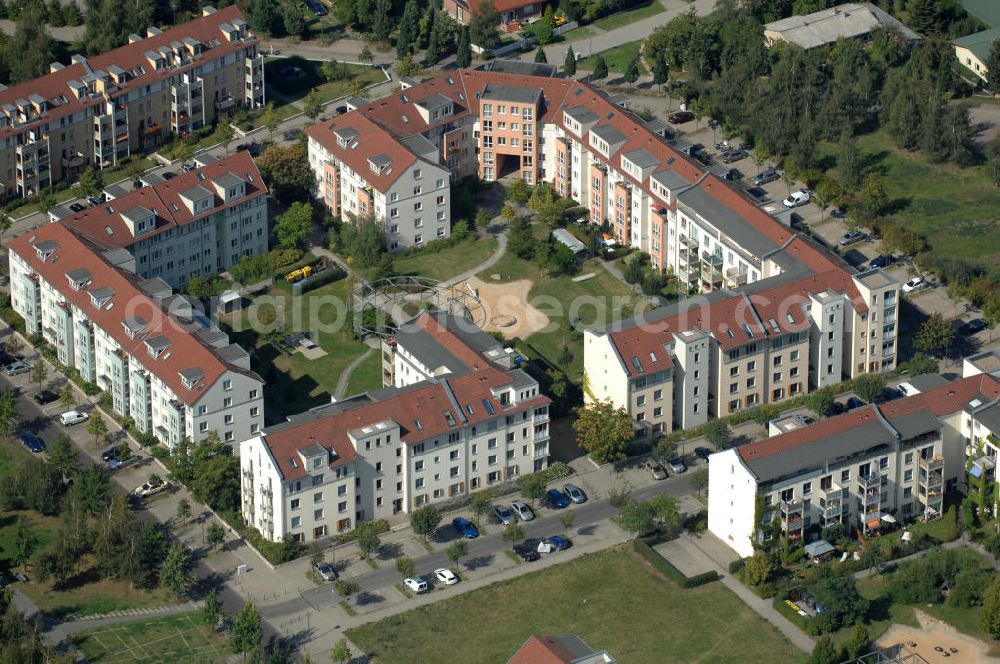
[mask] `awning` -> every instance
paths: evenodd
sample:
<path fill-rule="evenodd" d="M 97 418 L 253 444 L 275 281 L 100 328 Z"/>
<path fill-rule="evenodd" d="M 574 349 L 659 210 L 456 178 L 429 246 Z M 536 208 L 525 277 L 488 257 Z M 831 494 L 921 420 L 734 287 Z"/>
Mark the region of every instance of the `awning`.
<path fill-rule="evenodd" d="M 835 548 L 832 544 L 825 540 L 819 540 L 805 545 L 804 549 L 807 555 L 814 558 L 829 554 L 835 551 Z"/>
<path fill-rule="evenodd" d="M 879 517 L 868 520 L 866 525 L 870 529 L 878 528 L 881 522 Z"/>
<path fill-rule="evenodd" d="M 895 517 L 889 514 L 885 514 L 881 516 L 881 520 L 887 523 L 894 524 L 898 523 Z"/>

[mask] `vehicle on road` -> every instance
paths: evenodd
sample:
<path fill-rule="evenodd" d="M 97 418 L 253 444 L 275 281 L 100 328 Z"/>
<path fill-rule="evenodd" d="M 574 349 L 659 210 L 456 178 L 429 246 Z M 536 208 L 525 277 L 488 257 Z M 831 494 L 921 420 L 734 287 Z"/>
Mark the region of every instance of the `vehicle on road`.
<path fill-rule="evenodd" d="M 509 525 L 515 522 L 515 518 L 513 513 L 506 505 L 496 505 L 493 510 L 493 515 L 497 522 L 503 525 Z"/>
<path fill-rule="evenodd" d="M 31 366 L 24 362 L 20 361 L 16 361 L 4 367 L 4 373 L 8 376 L 13 376 L 23 374 L 28 372 L 31 370 Z"/>
<path fill-rule="evenodd" d="M 895 257 L 888 255 L 883 255 L 875 258 L 870 261 L 869 266 L 870 269 L 882 269 L 893 265 L 896 261 Z"/>
<path fill-rule="evenodd" d="M 791 193 L 787 198 L 782 201 L 783 205 L 788 208 L 794 208 L 809 203 L 811 199 L 811 193 L 806 189 L 801 189 Z"/>
<path fill-rule="evenodd" d="M 759 175 L 753 177 L 751 181 L 753 185 L 760 186 L 777 180 L 780 178 L 780 174 L 778 170 L 772 167 L 763 170 Z"/>
<path fill-rule="evenodd" d="M 459 534 L 467 539 L 473 539 L 479 537 L 479 532 L 476 526 L 468 520 L 462 517 L 457 517 L 452 520 L 452 525 Z"/>
<path fill-rule="evenodd" d="M 79 203 L 73 202 L 75 203 L 70 204 L 69 208 L 72 212 L 77 213 L 75 212 L 80 212 L 86 209 L 86 206 Z"/>
<path fill-rule="evenodd" d="M 561 509 L 565 508 L 569 505 L 569 501 L 565 495 L 555 487 L 547 491 L 546 496 L 546 501 L 550 508 Z"/>
<path fill-rule="evenodd" d="M 19 438 L 26 448 L 33 453 L 40 453 L 44 451 L 44 443 L 41 438 L 33 434 L 25 432 L 20 434 Z"/>
<path fill-rule="evenodd" d="M 864 401 L 857 397 L 850 397 L 847 401 L 846 406 L 848 410 L 851 410 L 862 407 L 866 404 Z"/>
<path fill-rule="evenodd" d="M 857 231 L 849 231 L 839 238 L 838 243 L 841 246 L 846 246 L 864 240 L 866 236 L 865 232 Z"/>
<path fill-rule="evenodd" d="M 967 322 L 959 327 L 959 333 L 965 336 L 973 335 L 988 328 L 987 322 L 983 318 L 978 318 Z"/>
<path fill-rule="evenodd" d="M 453 585 L 458 583 L 459 581 L 458 577 L 448 568 L 439 568 L 434 571 L 435 577 L 440 581 L 446 585 Z"/>
<path fill-rule="evenodd" d="M 669 460 L 668 465 L 671 471 L 675 473 L 684 473 L 687 469 L 686 465 L 681 457 L 676 457 Z"/>
<path fill-rule="evenodd" d="M 695 116 L 691 111 L 678 111 L 668 115 L 668 122 L 671 124 L 682 124 L 693 120 Z"/>
<path fill-rule="evenodd" d="M 514 544 L 512 548 L 514 553 L 527 562 L 536 561 L 540 559 L 540 555 L 537 550 L 537 547 L 532 547 L 528 544 L 528 540 L 520 543 Z"/>
<path fill-rule="evenodd" d="M 696 457 L 705 461 L 708 461 L 711 453 L 711 449 L 704 447 L 697 447 L 694 451 Z"/>
<path fill-rule="evenodd" d="M 725 163 L 733 163 L 742 159 L 747 156 L 746 152 L 739 150 L 728 150 L 723 152 L 721 156 L 721 160 Z"/>
<path fill-rule="evenodd" d="M 32 397 L 35 402 L 40 405 L 45 405 L 57 400 L 59 395 L 49 390 L 42 390 Z"/>
<path fill-rule="evenodd" d="M 557 535 L 548 537 L 545 541 L 555 550 L 565 550 L 571 547 L 572 543 L 568 538 Z"/>
<path fill-rule="evenodd" d="M 580 504 L 586 502 L 587 498 L 585 492 L 573 484 L 568 483 L 564 485 L 563 489 L 565 493 L 574 504 Z"/>
<path fill-rule="evenodd" d="M 61 414 L 59 417 L 61 424 L 68 427 L 86 421 L 90 416 L 86 413 L 75 410 L 71 410 Z"/>
<path fill-rule="evenodd" d="M 511 509 L 517 516 L 520 521 L 530 521 L 534 519 L 534 514 L 530 507 L 522 501 L 516 500 L 511 502 Z"/>
<path fill-rule="evenodd" d="M 404 579 L 404 585 L 411 591 L 416 594 L 420 594 L 428 591 L 429 587 L 426 581 L 421 578 L 413 578 L 412 577 Z"/>
<path fill-rule="evenodd" d="M 133 491 L 134 495 L 140 498 L 144 498 L 157 494 L 167 489 L 167 484 L 161 479 L 154 482 L 150 481 L 145 482 Z"/>
<path fill-rule="evenodd" d="M 191 163 L 187 163 L 182 166 L 182 172 L 187 173 L 192 171 L 196 169 L 197 168 L 195 164 Z"/>
<path fill-rule="evenodd" d="M 667 478 L 667 473 L 657 461 L 650 459 L 645 462 L 644 466 L 651 474 L 655 480 L 662 480 Z"/>
<path fill-rule="evenodd" d="M 328 582 L 337 580 L 338 575 L 335 569 L 327 562 L 322 561 L 314 565 L 313 569 L 320 577 L 324 581 Z"/>
<path fill-rule="evenodd" d="M 109 471 L 114 471 L 134 465 L 137 465 L 142 458 L 136 455 L 135 455 L 131 455 L 125 459 L 113 458 L 107 461 L 107 467 Z"/>
<path fill-rule="evenodd" d="M 921 276 L 920 276 L 909 279 L 902 287 L 903 293 L 910 293 L 927 287 L 929 283 Z"/>

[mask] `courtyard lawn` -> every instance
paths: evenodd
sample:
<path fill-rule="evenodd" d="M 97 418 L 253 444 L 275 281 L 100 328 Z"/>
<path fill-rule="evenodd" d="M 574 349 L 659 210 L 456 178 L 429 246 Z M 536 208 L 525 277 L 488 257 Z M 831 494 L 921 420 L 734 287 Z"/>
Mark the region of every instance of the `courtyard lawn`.
<path fill-rule="evenodd" d="M 268 97 L 278 99 L 272 96 L 273 92 L 288 100 L 295 101 L 304 98 L 312 88 L 316 88 L 322 101 L 327 102 L 349 94 L 354 80 L 361 80 L 365 86 L 386 80 L 380 69 L 367 65 L 340 64 L 346 69 L 348 75 L 338 80 L 328 82 L 322 74 L 322 62 L 307 60 L 296 56 L 288 58 L 269 57 L 265 59 L 265 79 L 269 88 Z M 282 104 L 292 108 L 289 115 L 301 111 L 290 104 Z"/>
<path fill-rule="evenodd" d="M 793 662 L 801 660 L 801 653 L 722 584 L 714 583 L 685 591 L 666 579 L 629 549 L 599 552 L 505 582 L 495 584 L 347 631 L 347 636 L 373 660 L 385 664 L 405 664 L 411 662 L 444 662 L 454 658 L 456 644 L 460 644 L 464 664 L 492 664 L 506 661 L 530 635 L 575 634 L 595 649 L 606 649 L 620 661 L 641 664 L 665 664 L 673 662 Z"/>
<path fill-rule="evenodd" d="M 348 277 L 307 292 L 297 299 L 279 288 L 274 288 L 243 311 L 223 317 L 223 321 L 232 328 L 234 341 L 253 351 L 254 365 L 270 387 L 265 392 L 266 407 L 285 415 L 294 414 L 329 401 L 336 388 L 338 378 L 347 365 L 366 351 L 366 346 L 348 334 L 345 315 L 349 308 L 353 280 Z M 328 354 L 316 359 L 309 359 L 299 352 L 283 353 L 270 343 L 271 336 L 252 329 L 249 322 L 252 313 L 275 307 L 279 309 L 278 319 L 284 321 L 284 334 L 306 333 Z"/>
<path fill-rule="evenodd" d="M 881 173 L 893 217 L 903 226 L 926 237 L 931 251 L 940 258 L 961 258 L 991 265 L 1000 255 L 1000 196 L 996 196 L 988 164 L 965 168 L 949 164 L 933 164 L 918 152 L 907 152 L 896 147 L 890 136 L 881 130 L 857 137 L 864 165 Z M 823 143 L 818 152 L 831 166 L 835 161 L 837 146 Z"/>
<path fill-rule="evenodd" d="M 404 253 L 394 258 L 394 270 L 401 275 L 417 275 L 427 277 L 441 281 L 445 281 L 477 266 L 489 258 L 497 248 L 498 240 L 493 237 L 462 241 L 439 251 L 431 251 L 425 250 L 409 254 Z"/>
<path fill-rule="evenodd" d="M 641 41 L 631 41 L 582 59 L 578 64 L 578 68 L 587 71 L 592 71 L 595 65 L 597 55 L 603 56 L 609 71 L 613 73 L 624 74 L 630 62 L 639 51 Z M 644 63 L 640 59 L 639 68 L 640 76 L 648 73 Z"/>
<path fill-rule="evenodd" d="M 222 662 L 228 660 L 229 654 L 224 636 L 204 626 L 199 613 L 186 613 L 104 627 L 80 633 L 72 637 L 74 644 L 91 663 L 98 664 L 149 664 L 161 662 L 200 664 L 204 662 Z"/>
<path fill-rule="evenodd" d="M 650 0 L 649 2 L 641 6 L 617 13 L 594 22 L 592 25 L 605 31 L 609 31 L 658 14 L 664 11 L 663 5 L 657 0 Z"/>
<path fill-rule="evenodd" d="M 348 381 L 347 389 L 343 396 L 349 396 L 367 391 L 379 389 L 383 386 L 382 381 L 382 353 L 380 349 L 374 349 L 372 353 L 354 369 Z"/>

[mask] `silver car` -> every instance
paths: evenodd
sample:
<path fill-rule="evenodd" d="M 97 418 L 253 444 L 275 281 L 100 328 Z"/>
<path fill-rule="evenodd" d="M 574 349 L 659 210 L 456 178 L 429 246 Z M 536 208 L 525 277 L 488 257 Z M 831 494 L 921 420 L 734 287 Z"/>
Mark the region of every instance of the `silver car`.
<path fill-rule="evenodd" d="M 510 509 L 503 505 L 496 505 L 493 510 L 493 514 L 497 521 L 503 525 L 509 525 L 515 522 L 514 515 Z"/>
<path fill-rule="evenodd" d="M 533 511 L 522 501 L 516 500 L 511 502 L 511 509 L 521 521 L 529 521 L 534 519 Z"/>
<path fill-rule="evenodd" d="M 4 373 L 8 376 L 13 376 L 26 373 L 31 370 L 31 366 L 23 362 L 18 361 L 11 364 L 4 368 Z"/>

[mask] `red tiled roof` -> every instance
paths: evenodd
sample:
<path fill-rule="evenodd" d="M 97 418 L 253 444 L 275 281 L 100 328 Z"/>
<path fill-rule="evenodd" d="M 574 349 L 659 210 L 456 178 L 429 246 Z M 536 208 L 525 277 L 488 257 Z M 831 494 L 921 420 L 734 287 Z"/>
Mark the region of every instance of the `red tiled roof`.
<path fill-rule="evenodd" d="M 146 70 L 146 74 L 130 79 L 111 96 L 118 97 L 128 90 L 143 87 L 156 80 L 176 76 L 181 72 L 200 66 L 206 61 L 248 47 L 246 42 L 227 42 L 218 28 L 220 24 L 244 19 L 236 4 L 220 9 L 212 15 L 199 17 L 185 24 L 168 28 L 158 35 L 128 44 L 88 59 L 86 63 L 73 63 L 60 70 L 0 91 L 0 105 L 13 104 L 18 99 L 26 99 L 34 93 L 43 97 L 50 107 L 40 118 L 41 122 L 48 122 L 97 103 L 102 99 L 77 99 L 68 84 L 72 80 L 81 81 L 90 71 L 105 70 L 114 64 L 127 72 L 140 65 Z M 153 70 L 145 56 L 145 52 L 167 46 L 176 41 L 182 43 L 188 36 L 202 44 L 202 54 L 194 58 L 191 65 L 158 71 Z M 34 122 L 0 130 L 2 136 L 39 126 L 40 122 Z M 51 99 L 66 96 L 67 102 L 57 107 L 51 107 Z M 213 38 L 221 41 L 218 46 L 208 47 Z"/>
<path fill-rule="evenodd" d="M 512 657 L 508 660 L 507 664 L 571 664 L 575 656 L 561 643 L 557 637 L 547 636 L 531 636 Z"/>
<path fill-rule="evenodd" d="M 138 288 L 134 275 L 127 275 L 110 265 L 79 238 L 62 225 L 51 223 L 9 241 L 8 249 L 17 254 L 68 301 L 82 310 L 95 325 L 105 331 L 123 349 L 171 389 L 178 398 L 188 405 L 195 404 L 209 387 L 228 370 L 244 373 L 260 380 L 255 374 L 228 364 L 167 313 L 158 303 Z M 90 284 L 78 291 L 69 286 L 67 273 L 85 268 L 91 275 Z M 156 359 L 144 348 L 145 341 L 160 335 L 165 336 L 171 344 Z M 146 330 L 134 338 L 129 337 L 122 324 L 125 320 L 138 317 L 147 322 Z M 101 288 L 110 288 L 115 292 L 110 302 L 99 309 L 94 305 L 89 292 Z M 193 388 L 187 388 L 181 380 L 180 371 L 198 367 L 205 375 Z M 55 241 L 59 248 L 44 262 L 33 246 L 46 241 Z"/>
<path fill-rule="evenodd" d="M 232 155 L 190 172 L 178 174 L 175 178 L 130 192 L 104 204 L 88 208 L 63 219 L 59 222 L 102 248 L 120 248 L 130 246 L 136 240 L 119 214 L 137 207 L 143 207 L 156 212 L 156 233 L 146 233 L 141 237 L 147 238 L 171 228 L 182 226 L 217 212 L 266 195 L 267 191 L 256 165 L 247 151 L 239 151 Z M 210 211 L 194 216 L 180 197 L 180 193 L 199 185 L 211 192 L 216 199 Z M 228 174 L 238 177 L 246 183 L 246 195 L 225 205 L 212 185 L 211 181 Z"/>
<path fill-rule="evenodd" d="M 495 0 L 493 4 L 496 11 L 499 12 L 510 11 L 534 4 L 538 4 L 536 0 Z M 466 6 L 474 13 L 478 13 L 484 0 L 456 0 Z"/>
<path fill-rule="evenodd" d="M 738 448 L 738 453 L 744 462 L 774 455 L 802 445 L 878 421 L 874 405 L 868 405 L 836 416 L 821 420 L 809 426 L 796 429 L 784 434 L 760 440 Z"/>
<path fill-rule="evenodd" d="M 412 165 L 417 161 L 417 157 L 387 131 L 356 110 L 312 126 L 306 129 L 307 134 L 363 178 L 377 190 L 384 192 Z M 341 147 L 334 131 L 339 129 L 353 129 L 358 135 L 347 148 Z M 380 173 L 371 170 L 368 158 L 385 154 L 392 163 Z"/>

